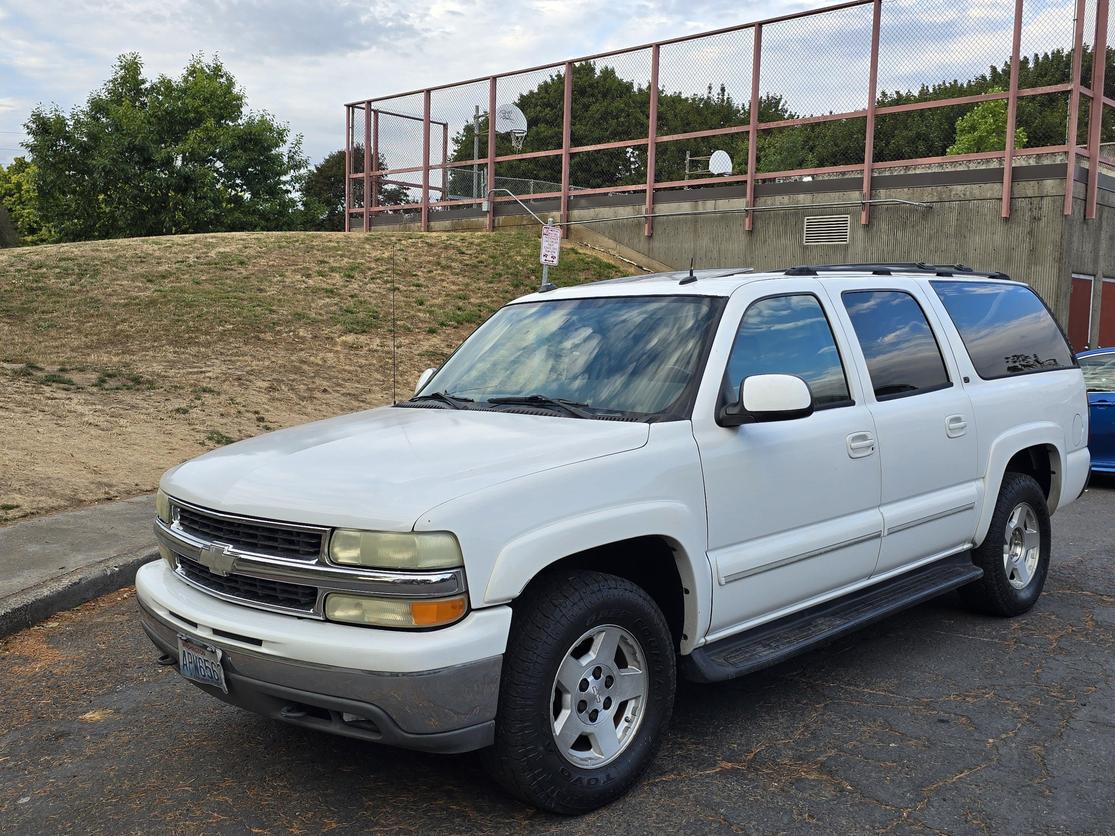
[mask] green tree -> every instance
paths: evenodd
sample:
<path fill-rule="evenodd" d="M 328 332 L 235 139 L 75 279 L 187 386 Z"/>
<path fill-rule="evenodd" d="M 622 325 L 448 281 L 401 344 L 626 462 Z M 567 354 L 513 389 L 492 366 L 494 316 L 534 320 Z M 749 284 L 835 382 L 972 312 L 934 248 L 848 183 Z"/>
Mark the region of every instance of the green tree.
<path fill-rule="evenodd" d="M 314 230 L 340 231 L 344 229 L 344 199 L 345 150 L 340 149 L 328 155 L 306 175 L 302 187 L 304 228 Z M 382 175 L 377 175 L 373 178 L 378 189 L 377 205 L 399 205 L 407 202 L 407 192 L 403 187 L 383 181 Z M 353 149 L 353 159 L 362 161 L 363 145 L 356 145 Z M 354 180 L 352 185 L 357 196 L 363 187 L 363 180 Z M 377 169 L 383 169 L 387 165 L 381 153 Z"/>
<path fill-rule="evenodd" d="M 571 142 L 574 146 L 600 144 L 645 136 L 648 128 L 649 88 L 620 77 L 613 67 L 585 62 L 573 66 L 573 110 L 571 116 Z M 660 136 L 749 124 L 749 104 L 736 103 L 722 84 L 718 89 L 710 86 L 701 94 L 660 91 L 658 99 L 658 132 Z M 637 145 L 572 155 L 569 180 L 574 187 L 587 188 L 638 184 L 646 181 L 646 147 Z M 564 78 L 555 73 L 515 100 L 530 125 L 522 152 L 560 149 L 562 144 Z M 746 134 L 740 133 L 684 142 L 658 143 L 656 153 L 656 179 L 661 182 L 685 179 L 685 155 L 706 156 L 714 149 L 726 150 L 733 159 L 735 174 L 745 172 L 748 146 Z M 561 159 L 555 156 L 499 163 L 497 178 L 529 179 L 557 184 L 561 179 Z M 453 139 L 451 159 L 457 161 L 473 158 L 473 125 L 469 122 Z M 760 118 L 766 122 L 790 117 L 780 96 L 766 95 L 760 102 Z M 515 154 L 509 136 L 499 134 L 496 139 L 496 155 Z M 480 156 L 487 155 L 487 118 L 482 116 L 479 122 Z M 471 178 L 471 170 L 460 169 Z"/>
<path fill-rule="evenodd" d="M 45 224 L 40 216 L 36 183 L 37 167 L 23 157 L 15 157 L 6 169 L 0 165 L 0 204 L 6 208 L 23 244 L 36 244 L 50 241 L 53 237 L 53 231 Z"/>
<path fill-rule="evenodd" d="M 292 138 L 288 127 L 266 113 L 250 112 L 234 77 L 218 59 L 192 58 L 180 76 L 145 79 L 138 54 L 121 55 L 109 80 L 67 115 L 56 107 L 36 107 L 25 125 L 29 138 L 25 144 L 37 168 L 35 180 L 41 217 L 65 241 L 101 238 L 239 230 L 287 229 L 299 225 L 297 193 L 306 164 L 299 135 Z"/>
<path fill-rule="evenodd" d="M 19 235 L 11 220 L 7 210 L 1 203 L 0 206 L 0 248 L 16 247 L 22 243 Z"/>
<path fill-rule="evenodd" d="M 957 120 L 955 130 L 955 141 L 947 150 L 948 156 L 1003 150 L 1006 146 L 1007 101 L 1003 100 L 994 100 L 979 103 Z M 1016 149 L 1025 147 L 1028 139 L 1026 129 L 1019 127 L 1015 130 L 1014 145 Z"/>
<path fill-rule="evenodd" d="M 877 162 L 945 156 L 952 147 L 971 147 L 977 150 L 1001 150 L 1005 144 L 1005 104 L 994 102 L 882 114 L 876 119 L 874 157 Z M 571 139 L 573 146 L 631 140 L 647 135 L 648 87 L 623 78 L 610 66 L 586 62 L 574 64 Z M 866 118 L 856 118 L 762 131 L 759 138 L 757 169 L 761 172 L 863 164 Z M 748 125 L 750 104 L 734 100 L 723 85 L 710 84 L 701 94 L 659 91 L 658 136 Z M 636 145 L 572 155 L 570 179 L 572 186 L 586 188 L 641 184 L 646 180 L 646 146 Z M 522 151 L 550 151 L 562 148 L 564 77 L 556 72 L 516 99 L 530 126 Z M 685 180 L 685 155 L 706 156 L 716 149 L 726 150 L 733 161 L 733 174 L 745 174 L 749 148 L 746 131 L 736 133 L 656 144 L 656 178 L 659 182 Z M 1016 142 L 1033 146 L 1060 145 L 1066 143 L 1067 97 L 1060 93 L 1020 98 Z M 1009 60 L 967 80 L 945 80 L 913 90 L 880 92 L 876 104 L 883 107 L 983 94 L 1006 88 L 1010 82 Z M 1061 49 L 1020 58 L 1019 85 L 1023 88 L 1054 86 L 1070 81 L 1072 52 Z M 499 162 L 497 178 L 516 178 L 558 183 L 562 177 L 560 156 Z M 767 92 L 760 100 L 759 122 L 780 121 L 800 117 L 781 96 Z M 470 121 L 452 140 L 450 158 L 455 161 L 472 159 L 474 131 Z M 451 192 L 471 195 L 471 168 L 458 168 Z M 487 119 L 481 116 L 478 127 L 479 157 L 487 157 Z M 514 153 L 509 136 L 497 135 L 495 153 L 500 156 Z M 1103 128 L 1104 142 L 1115 140 L 1114 121 Z M 1108 95 L 1115 95 L 1115 73 L 1107 74 Z M 1092 57 L 1085 47 L 1084 78 L 1089 76 Z M 989 130 L 996 121 L 1002 123 L 997 136 Z M 1115 61 L 1115 47 L 1108 47 L 1108 61 Z"/>

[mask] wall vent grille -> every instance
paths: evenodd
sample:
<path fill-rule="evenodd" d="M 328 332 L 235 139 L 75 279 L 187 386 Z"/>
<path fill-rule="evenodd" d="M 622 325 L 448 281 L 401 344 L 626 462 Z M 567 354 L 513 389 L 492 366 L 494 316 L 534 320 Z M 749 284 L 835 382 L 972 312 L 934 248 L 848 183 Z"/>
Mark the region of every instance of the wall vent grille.
<path fill-rule="evenodd" d="M 804 245 L 847 245 L 850 239 L 851 215 L 829 215 L 827 216 L 807 216 L 804 221 Z"/>

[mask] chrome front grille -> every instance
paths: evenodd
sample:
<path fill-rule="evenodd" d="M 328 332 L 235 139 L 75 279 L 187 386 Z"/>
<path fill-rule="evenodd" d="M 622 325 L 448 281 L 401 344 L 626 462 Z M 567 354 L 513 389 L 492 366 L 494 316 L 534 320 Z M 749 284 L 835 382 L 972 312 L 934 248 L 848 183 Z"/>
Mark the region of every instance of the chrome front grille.
<path fill-rule="evenodd" d="M 189 580 L 219 594 L 267 606 L 306 611 L 308 615 L 313 611 L 318 592 L 316 587 L 271 580 L 237 574 L 220 576 L 198 563 L 180 554 L 178 560 L 179 571 Z"/>
<path fill-rule="evenodd" d="M 179 578 L 200 591 L 249 607 L 324 620 L 323 602 L 331 592 L 403 598 L 440 598 L 460 594 L 467 589 L 463 567 L 420 571 L 335 566 L 328 561 L 324 553 L 328 541 L 329 527 L 271 521 L 205 509 L 170 497 L 171 521 L 154 520 L 154 534 Z"/>
<path fill-rule="evenodd" d="M 224 543 L 245 551 L 289 559 L 306 560 L 315 560 L 321 556 L 325 534 L 325 529 L 259 522 L 218 514 L 180 504 L 175 507 L 178 525 L 186 532 L 207 541 Z"/>

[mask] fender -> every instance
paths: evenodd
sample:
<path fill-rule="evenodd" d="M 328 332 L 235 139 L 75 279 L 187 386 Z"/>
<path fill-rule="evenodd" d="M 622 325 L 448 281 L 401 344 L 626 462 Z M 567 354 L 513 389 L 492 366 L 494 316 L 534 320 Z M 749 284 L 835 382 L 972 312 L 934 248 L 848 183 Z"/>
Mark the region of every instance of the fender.
<path fill-rule="evenodd" d="M 689 652 L 706 632 L 711 618 L 712 572 L 701 537 L 705 530 L 705 519 L 696 519 L 689 508 L 681 502 L 657 500 L 599 509 L 566 517 L 526 533 L 507 543 L 498 553 L 484 596 L 486 604 L 503 603 L 516 598 L 537 574 L 564 557 L 619 541 L 645 536 L 660 536 L 672 545 L 681 582 L 688 593 L 684 595 L 684 634 L 682 653 Z"/>
<path fill-rule="evenodd" d="M 1051 481 L 1048 505 L 1051 513 L 1056 510 L 1060 502 L 1061 478 L 1065 465 L 1064 428 L 1052 422 L 1035 422 L 1017 426 L 997 437 L 990 445 L 984 479 L 982 511 L 974 540 L 976 544 L 982 543 L 987 534 L 1008 462 L 1018 452 L 1029 447 L 1042 446 L 1055 449 L 1055 453 L 1051 460 Z"/>

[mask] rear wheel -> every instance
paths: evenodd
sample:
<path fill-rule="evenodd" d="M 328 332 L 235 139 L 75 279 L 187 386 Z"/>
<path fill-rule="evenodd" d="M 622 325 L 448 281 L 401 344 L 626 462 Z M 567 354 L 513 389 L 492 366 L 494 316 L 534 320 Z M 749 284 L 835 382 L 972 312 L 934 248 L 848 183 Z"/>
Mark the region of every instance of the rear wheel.
<path fill-rule="evenodd" d="M 963 601 L 974 609 L 999 616 L 1015 616 L 1031 609 L 1040 595 L 1048 572 L 1051 546 L 1051 526 L 1045 495 L 1036 481 L 1026 474 L 1008 472 L 1004 478 L 987 536 L 982 544 L 972 552 L 973 561 L 984 570 L 984 577 L 961 590 Z"/>
<path fill-rule="evenodd" d="M 556 572 L 518 600 L 502 674 L 495 746 L 487 753 L 493 774 L 504 787 L 528 803 L 555 813 L 578 814 L 603 806 L 626 792 L 653 758 L 672 711 L 676 677 L 673 640 L 661 611 L 644 590 L 627 580 L 595 571 Z"/>

